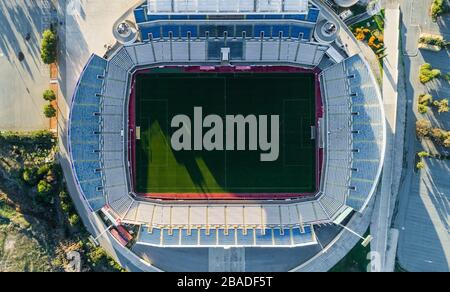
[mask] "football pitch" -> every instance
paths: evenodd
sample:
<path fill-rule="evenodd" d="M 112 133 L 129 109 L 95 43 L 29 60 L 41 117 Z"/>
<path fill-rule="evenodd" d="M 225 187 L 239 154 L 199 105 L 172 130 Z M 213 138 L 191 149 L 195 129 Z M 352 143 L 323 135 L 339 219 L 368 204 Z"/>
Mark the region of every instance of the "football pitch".
<path fill-rule="evenodd" d="M 136 126 L 140 128 L 140 137 L 136 140 L 135 163 L 135 192 L 142 194 L 165 193 L 199 193 L 203 194 L 218 193 L 291 193 L 298 194 L 316 192 L 316 143 L 311 137 L 311 126 L 315 125 L 315 81 L 313 73 L 165 73 L 159 72 L 136 75 L 135 92 L 136 104 L 135 108 Z M 194 122 L 194 107 L 202 107 L 204 116 L 212 114 L 220 116 L 225 120 L 225 115 L 278 115 L 280 123 L 279 136 L 279 155 L 277 160 L 268 162 L 260 161 L 261 151 L 187 150 L 176 151 L 172 149 L 171 140 L 172 134 L 179 129 L 171 127 L 172 117 L 182 114 L 188 116 Z M 247 139 L 249 134 L 246 130 Z"/>

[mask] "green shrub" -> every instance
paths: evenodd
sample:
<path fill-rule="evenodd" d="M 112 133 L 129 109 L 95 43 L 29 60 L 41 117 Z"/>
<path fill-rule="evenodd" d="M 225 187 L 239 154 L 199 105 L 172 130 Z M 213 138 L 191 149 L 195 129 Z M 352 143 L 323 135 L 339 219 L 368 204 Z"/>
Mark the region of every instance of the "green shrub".
<path fill-rule="evenodd" d="M 444 73 L 443 77 L 445 80 L 450 82 L 450 72 L 449 72 L 445 74 Z"/>
<path fill-rule="evenodd" d="M 37 186 L 37 190 L 39 194 L 47 195 L 47 194 L 51 193 L 52 189 L 52 185 L 50 184 L 45 180 L 40 180 Z"/>
<path fill-rule="evenodd" d="M 449 9 L 446 4 L 444 0 L 434 0 L 431 7 L 431 15 L 434 21 L 435 20 L 436 20 L 438 16 L 439 16 L 449 11 Z"/>
<path fill-rule="evenodd" d="M 41 45 L 41 57 L 42 61 L 46 64 L 51 64 L 55 62 L 56 61 L 57 53 L 57 37 L 56 35 L 53 31 L 49 30 L 45 30 L 43 33 L 43 37 Z"/>
<path fill-rule="evenodd" d="M 437 69 L 433 69 L 431 65 L 428 63 L 422 64 L 419 71 L 420 75 L 419 73 L 420 82 L 424 84 L 429 82 L 436 78 L 439 78 L 441 74 L 441 71 Z"/>
<path fill-rule="evenodd" d="M 72 227 L 75 227 L 80 221 L 80 219 L 78 215 L 77 214 L 74 214 L 70 215 L 68 219 L 69 223 Z"/>
<path fill-rule="evenodd" d="M 419 113 L 424 114 L 428 112 L 429 107 L 425 105 L 421 104 L 418 104 L 418 109 Z"/>
<path fill-rule="evenodd" d="M 421 170 L 425 168 L 425 163 L 422 161 L 421 161 L 416 164 L 416 168 L 419 170 Z"/>
<path fill-rule="evenodd" d="M 422 94 L 420 95 L 419 96 L 419 104 L 423 104 L 428 106 L 429 104 L 433 102 L 433 97 L 429 94 Z"/>
<path fill-rule="evenodd" d="M 40 167 L 39 167 L 38 171 L 38 175 L 41 179 L 45 176 L 47 175 L 50 170 L 50 166 L 47 164 L 44 165 Z"/>
<path fill-rule="evenodd" d="M 68 216 L 69 214 L 69 213 L 73 211 L 73 205 L 70 197 L 66 190 L 62 190 L 61 192 L 60 190 L 59 196 L 61 204 L 61 208 Z"/>
<path fill-rule="evenodd" d="M 51 118 L 56 117 L 56 109 L 52 106 L 54 105 L 49 104 L 45 106 L 44 107 L 44 114 L 47 118 Z"/>
<path fill-rule="evenodd" d="M 22 178 L 27 184 L 31 186 L 35 186 L 38 180 L 38 172 L 36 168 L 32 167 L 33 168 L 24 168 L 22 175 Z"/>
<path fill-rule="evenodd" d="M 425 151 L 422 151 L 417 154 L 419 156 L 417 157 L 424 158 L 429 157 L 430 155 L 429 153 Z"/>
<path fill-rule="evenodd" d="M 443 99 L 439 101 L 434 101 L 433 104 L 438 110 L 438 113 L 442 113 L 449 112 L 449 103 L 448 99 Z"/>
<path fill-rule="evenodd" d="M 426 44 L 428 45 L 437 46 L 441 48 L 443 48 L 448 45 L 447 44 L 446 41 L 440 38 L 434 37 L 420 37 L 419 42 L 420 43 Z"/>
<path fill-rule="evenodd" d="M 43 95 L 43 99 L 47 101 L 51 101 L 49 102 L 56 100 L 56 95 L 53 90 L 47 89 L 49 90 L 44 91 Z"/>
<path fill-rule="evenodd" d="M 53 186 L 45 180 L 40 180 L 37 186 L 37 198 L 40 202 L 45 203 L 47 204 L 51 202 L 52 198 Z"/>

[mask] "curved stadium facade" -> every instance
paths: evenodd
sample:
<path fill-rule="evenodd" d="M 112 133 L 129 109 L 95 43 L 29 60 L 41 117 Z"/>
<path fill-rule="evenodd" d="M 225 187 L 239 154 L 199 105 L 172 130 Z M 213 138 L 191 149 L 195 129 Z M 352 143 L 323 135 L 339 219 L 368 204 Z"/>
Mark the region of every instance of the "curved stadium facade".
<path fill-rule="evenodd" d="M 324 31 L 321 23 L 333 22 L 332 28 L 339 30 L 339 24 L 323 16 L 320 5 L 313 1 L 241 1 L 231 6 L 226 5 L 237 1 L 188 1 L 151 0 L 135 9 L 134 15 L 140 39 L 132 44 L 120 45 L 104 58 L 93 54 L 82 72 L 73 97 L 69 128 L 69 145 L 74 178 L 79 191 L 93 212 L 101 211 L 118 224 L 138 229 L 135 244 L 159 247 L 298 247 L 317 244 L 315 229 L 319 224 L 340 223 L 356 212 L 363 212 L 375 192 L 383 165 L 386 137 L 385 120 L 381 96 L 375 77 L 362 54 L 349 55 L 340 40 L 321 37 Z M 206 192 L 193 197 L 182 193 L 153 195 L 136 193 L 135 178 L 135 146 L 137 135 L 135 116 L 135 82 L 138 75 L 173 72 L 182 73 L 219 74 L 228 73 L 239 74 L 265 72 L 289 74 L 303 72 L 315 75 L 315 118 L 312 127 L 316 157 L 314 178 L 317 182 L 315 193 L 306 195 L 294 192 L 278 193 L 222 194 L 215 198 Z"/>

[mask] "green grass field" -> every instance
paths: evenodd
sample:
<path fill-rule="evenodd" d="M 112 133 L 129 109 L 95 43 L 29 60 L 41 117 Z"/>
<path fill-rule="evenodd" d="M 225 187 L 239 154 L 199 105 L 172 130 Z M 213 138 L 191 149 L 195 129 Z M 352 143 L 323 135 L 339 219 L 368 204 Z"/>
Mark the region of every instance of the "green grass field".
<path fill-rule="evenodd" d="M 138 75 L 136 82 L 136 126 L 141 128 L 141 139 L 136 141 L 136 192 L 141 193 L 310 193 L 316 191 L 315 148 L 315 141 L 311 139 L 311 127 L 315 122 L 314 74 L 300 73 L 247 73 L 243 74 L 187 73 L 155 73 Z M 203 116 L 214 114 L 224 117 L 226 115 L 280 115 L 280 152 L 278 160 L 271 162 L 260 162 L 260 151 L 173 151 L 170 142 L 173 132 L 177 130 L 170 127 L 172 117 L 179 114 L 189 115 L 193 122 L 193 109 L 197 106 L 203 107 Z"/>

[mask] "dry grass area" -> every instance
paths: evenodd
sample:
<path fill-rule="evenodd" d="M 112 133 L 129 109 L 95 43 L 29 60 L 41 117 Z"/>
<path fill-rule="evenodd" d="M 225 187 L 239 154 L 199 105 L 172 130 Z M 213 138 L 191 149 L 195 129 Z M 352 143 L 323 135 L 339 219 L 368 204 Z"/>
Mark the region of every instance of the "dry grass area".
<path fill-rule="evenodd" d="M 81 255 L 81 271 L 116 271 L 121 270 L 105 253 L 102 249 L 96 247 L 88 242 L 88 235 L 80 222 L 68 219 L 76 216 L 76 212 L 66 191 L 62 173 L 55 159 L 57 151 L 56 142 L 52 133 L 46 132 L 22 133 L 0 133 L 0 272 L 7 271 L 48 271 L 55 272 L 69 270 L 69 262 L 66 257 L 69 251 L 78 251 Z M 51 187 L 51 191 L 44 196 L 39 191 L 37 185 L 38 180 L 45 180 Z M 25 169 L 36 169 L 38 179 L 31 182 L 24 179 Z M 45 174 L 38 173 L 45 166 Z"/>

